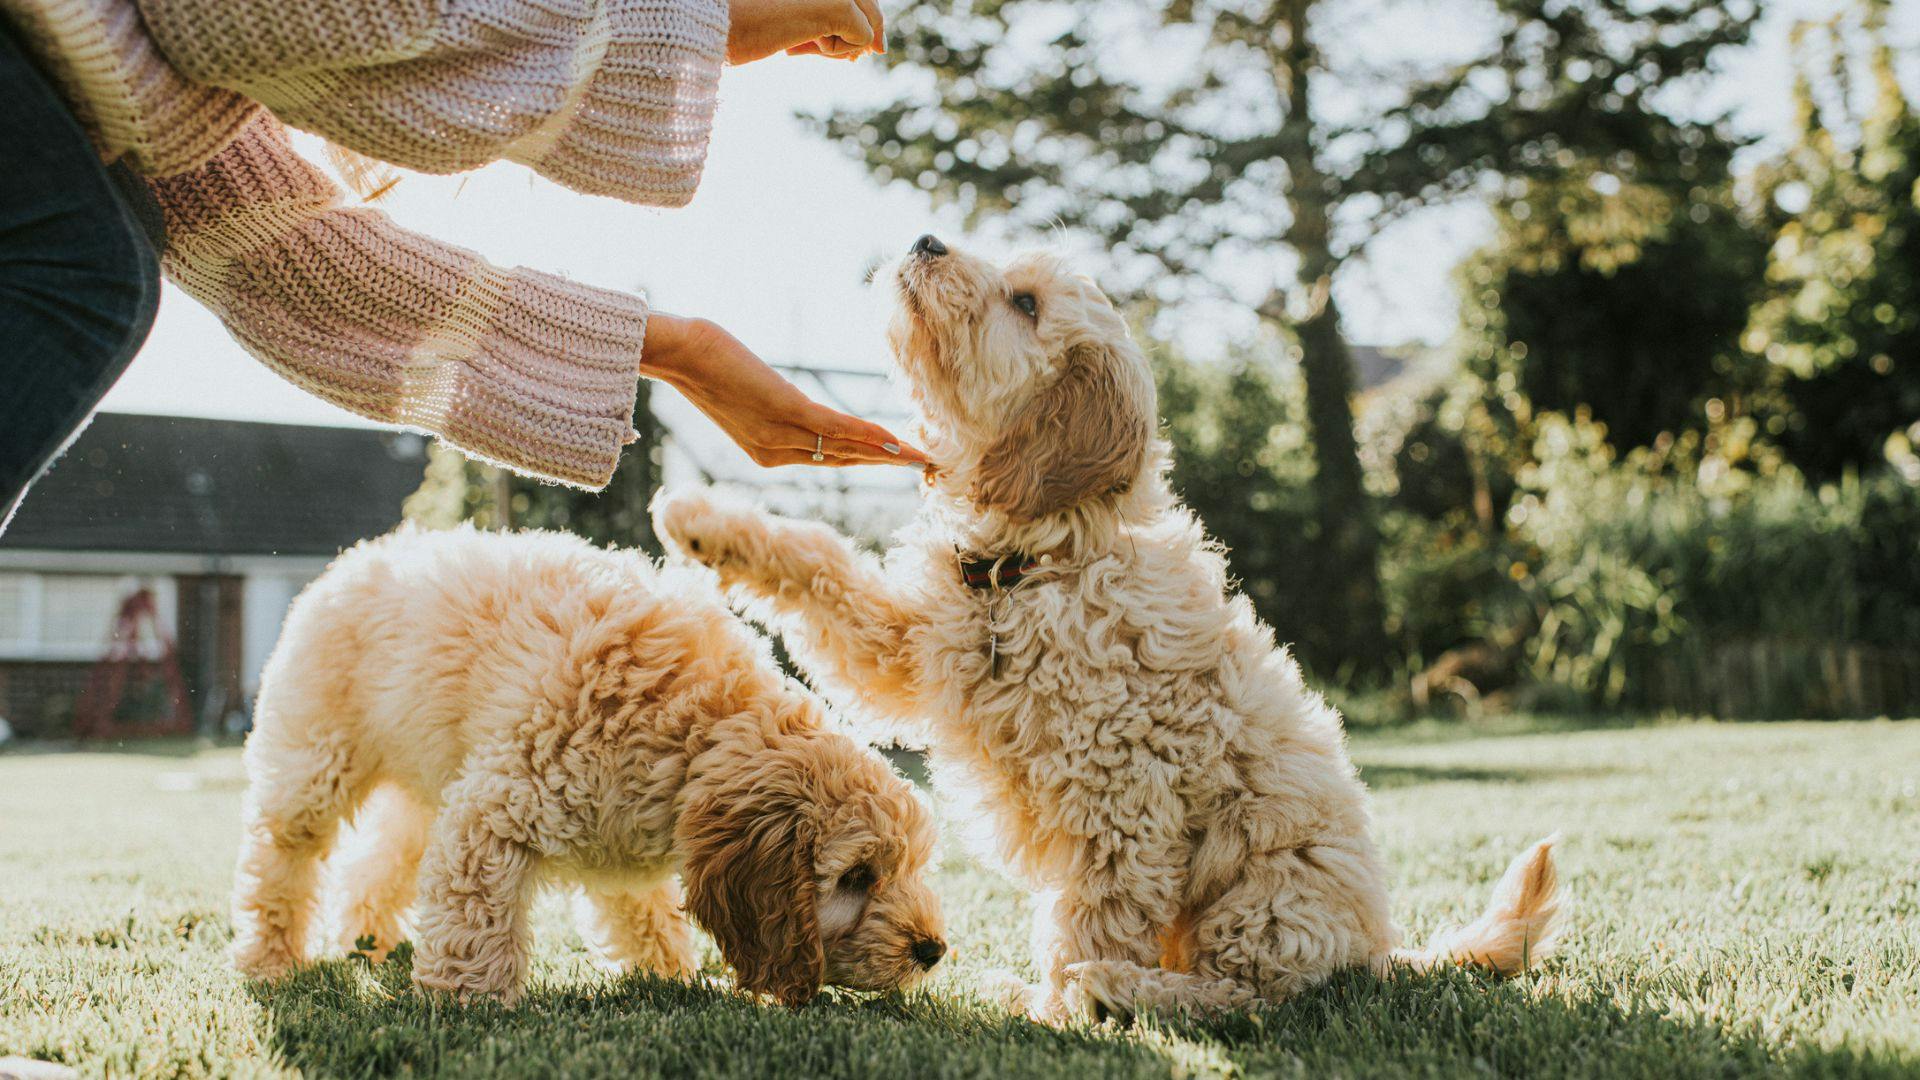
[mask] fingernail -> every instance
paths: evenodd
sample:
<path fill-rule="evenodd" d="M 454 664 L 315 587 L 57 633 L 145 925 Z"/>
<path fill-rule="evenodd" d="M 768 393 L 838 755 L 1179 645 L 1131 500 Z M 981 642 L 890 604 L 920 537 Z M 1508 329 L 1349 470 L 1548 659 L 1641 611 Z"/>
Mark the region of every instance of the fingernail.
<path fill-rule="evenodd" d="M 908 467 L 918 472 L 925 473 L 928 468 L 928 464 L 924 462 L 907 462 Z"/>
<path fill-rule="evenodd" d="M 883 443 L 882 448 L 891 454 L 897 455 L 901 453 L 901 448 L 898 444 L 892 443 Z"/>

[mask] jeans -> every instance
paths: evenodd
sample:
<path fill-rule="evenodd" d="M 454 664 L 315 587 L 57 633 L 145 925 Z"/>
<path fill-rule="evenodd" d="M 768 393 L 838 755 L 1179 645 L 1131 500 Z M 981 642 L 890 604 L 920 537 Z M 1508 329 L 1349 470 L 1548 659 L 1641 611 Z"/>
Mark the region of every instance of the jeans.
<path fill-rule="evenodd" d="M 144 184 L 123 165 L 107 166 L 54 87 L 35 66 L 13 27 L 0 20 L 0 184 L 0 532 L 4 530 L 29 486 L 77 436 L 147 336 L 159 303 L 160 277 L 157 252 L 165 247 L 159 212 Z"/>

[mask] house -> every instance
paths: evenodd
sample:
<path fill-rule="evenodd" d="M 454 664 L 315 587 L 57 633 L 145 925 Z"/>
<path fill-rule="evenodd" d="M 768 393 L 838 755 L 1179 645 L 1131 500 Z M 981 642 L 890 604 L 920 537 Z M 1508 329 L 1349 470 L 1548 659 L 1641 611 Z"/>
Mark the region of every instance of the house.
<path fill-rule="evenodd" d="M 107 652 L 112 626 L 125 601 L 142 587 L 153 591 L 160 628 L 173 637 L 195 724 L 206 733 L 242 727 L 288 604 L 341 550 L 398 524 L 403 500 L 421 484 L 428 440 L 419 435 L 383 431 L 102 413 L 29 494 L 0 543 L 0 715 L 20 737 L 60 737 L 72 733 L 76 702 Z"/>

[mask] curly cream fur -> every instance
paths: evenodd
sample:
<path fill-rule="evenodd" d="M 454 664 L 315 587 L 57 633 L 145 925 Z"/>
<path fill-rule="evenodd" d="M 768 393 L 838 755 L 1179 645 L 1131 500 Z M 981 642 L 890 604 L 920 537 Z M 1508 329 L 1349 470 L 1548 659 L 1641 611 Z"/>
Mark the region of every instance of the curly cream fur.
<path fill-rule="evenodd" d="M 741 625 L 695 575 L 660 571 L 641 555 L 598 550 L 559 534 L 403 531 L 348 551 L 296 601 L 265 674 L 256 725 L 244 753 L 249 780 L 234 900 L 236 965 L 251 977 L 276 977 L 306 958 L 320 871 L 341 823 L 353 819 L 355 835 L 334 858 L 340 940 L 372 936 L 382 954 L 400 938 L 409 906 L 417 942 L 414 980 L 429 989 L 513 999 L 526 969 L 528 892 L 543 879 L 579 884 L 582 931 L 609 966 L 686 977 L 698 964 L 682 907 L 711 932 L 745 988 L 798 1004 L 825 982 L 873 990 L 910 985 L 926 972 L 913 946 L 942 938 L 938 904 L 922 879 L 934 844 L 928 813 L 878 756 L 825 727 L 818 701 L 778 673 L 762 641 Z M 871 869 L 872 885 L 848 896 L 841 880 L 855 866 Z M 818 897 L 827 897 L 834 917 L 816 918 Z"/>
<path fill-rule="evenodd" d="M 1341 723 L 1229 582 L 1224 555 L 1166 486 L 1149 368 L 1099 289 L 1048 256 L 1027 256 L 1002 269 L 956 252 L 908 258 L 893 274 L 902 300 L 890 339 L 921 413 L 923 438 L 941 465 L 922 514 L 880 562 L 821 525 L 778 519 L 688 490 L 656 505 L 658 530 L 784 631 L 791 652 L 828 694 L 930 746 L 938 786 L 992 826 L 995 852 L 1042 895 L 1035 945 L 1045 982 L 1022 997 L 1036 1015 L 1232 1008 L 1290 996 L 1346 968 L 1470 961 L 1508 972 L 1547 954 L 1557 930 L 1553 867 L 1545 841 L 1518 859 L 1487 918 L 1421 952 L 1399 951 L 1364 788 L 1346 754 Z M 1041 572 L 1002 596 L 963 587 L 955 554 L 1045 556 Z M 1013 300 L 1032 294 L 1036 316 Z"/>

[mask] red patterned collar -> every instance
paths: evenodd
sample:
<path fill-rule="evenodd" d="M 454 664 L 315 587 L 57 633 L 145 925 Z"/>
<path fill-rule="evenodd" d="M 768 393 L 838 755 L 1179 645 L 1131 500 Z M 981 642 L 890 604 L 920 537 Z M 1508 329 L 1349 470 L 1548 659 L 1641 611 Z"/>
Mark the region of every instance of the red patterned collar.
<path fill-rule="evenodd" d="M 961 556 L 959 560 L 962 582 L 968 588 L 978 590 L 998 589 L 1007 590 L 1043 568 L 1044 564 L 1038 559 L 1023 554 L 1010 554 L 999 556 L 971 559 Z"/>

